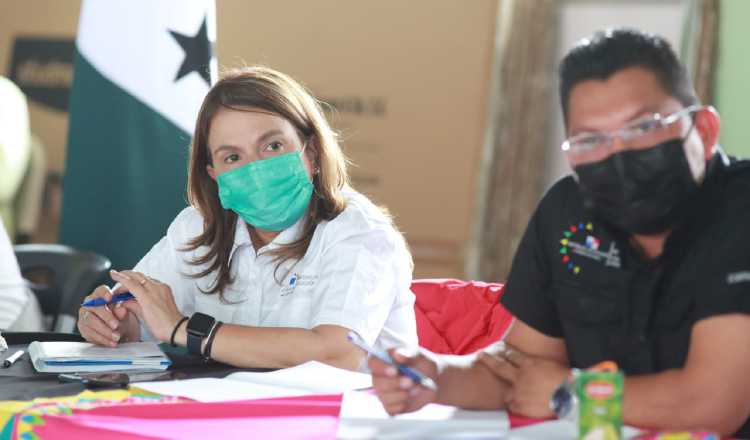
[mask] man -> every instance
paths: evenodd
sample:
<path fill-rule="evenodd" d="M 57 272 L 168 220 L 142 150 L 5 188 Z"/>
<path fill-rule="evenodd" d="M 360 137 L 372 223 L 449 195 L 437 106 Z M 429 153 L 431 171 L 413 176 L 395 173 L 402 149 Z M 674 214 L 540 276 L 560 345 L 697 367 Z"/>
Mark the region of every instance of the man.
<path fill-rule="evenodd" d="M 432 401 L 472 408 L 503 408 L 532 417 L 553 416 L 548 402 L 555 389 L 569 377 L 572 368 L 588 368 L 601 361 L 614 360 L 625 373 L 623 418 L 626 424 L 658 429 L 709 429 L 725 434 L 750 435 L 750 233 L 750 165 L 729 158 L 718 149 L 719 117 L 713 108 L 699 106 L 687 74 L 665 39 L 636 31 L 620 29 L 598 34 L 574 47 L 560 64 L 560 94 L 568 138 L 562 147 L 575 174 L 554 184 L 538 206 L 516 254 L 502 302 L 517 317 L 505 341 L 468 358 L 439 358 L 429 353 L 414 354 L 394 353 L 396 360 L 413 366 L 437 380 L 437 394 L 417 385 L 376 359 L 369 360 L 377 393 L 389 414 L 412 411 Z"/>

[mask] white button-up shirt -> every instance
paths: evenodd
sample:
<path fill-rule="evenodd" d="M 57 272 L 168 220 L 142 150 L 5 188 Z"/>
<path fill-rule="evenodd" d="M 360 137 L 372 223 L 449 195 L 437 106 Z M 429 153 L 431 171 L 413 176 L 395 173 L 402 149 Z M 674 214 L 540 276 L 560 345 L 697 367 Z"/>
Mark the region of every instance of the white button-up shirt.
<path fill-rule="evenodd" d="M 380 209 L 362 195 L 346 189 L 347 208 L 333 220 L 321 222 L 316 228 L 307 252 L 300 261 L 285 261 L 280 267 L 266 252 L 299 238 L 304 218 L 278 235 L 273 241 L 256 252 L 252 244 L 246 224 L 239 218 L 231 255 L 231 271 L 234 281 L 224 291 L 224 302 L 218 294 L 205 294 L 216 280 L 216 273 L 197 279 L 186 276 L 200 272 L 206 267 L 188 264 L 190 260 L 206 253 L 207 247 L 185 252 L 186 243 L 203 232 L 203 218 L 195 208 L 189 207 L 182 211 L 171 224 L 166 235 L 143 258 L 134 269 L 171 286 L 178 310 L 188 316 L 195 312 L 205 313 L 225 323 L 262 327 L 290 327 L 310 329 L 323 324 L 337 325 L 355 331 L 371 346 L 382 349 L 398 346 L 417 346 L 417 340 L 413 293 L 410 289 L 412 273 L 412 260 L 403 239 Z M 151 337 L 144 331 L 144 339 Z"/>

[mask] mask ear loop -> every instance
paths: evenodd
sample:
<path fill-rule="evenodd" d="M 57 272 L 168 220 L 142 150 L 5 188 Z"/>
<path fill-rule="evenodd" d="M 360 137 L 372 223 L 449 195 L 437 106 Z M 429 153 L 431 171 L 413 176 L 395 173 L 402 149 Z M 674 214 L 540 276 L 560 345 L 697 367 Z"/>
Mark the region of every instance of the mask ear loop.
<path fill-rule="evenodd" d="M 686 133 L 681 139 L 684 148 L 690 136 L 693 132 L 696 126 L 695 118 L 697 114 L 702 108 L 690 115 L 689 115 L 691 123 L 690 127 Z M 687 151 L 683 152 L 686 156 L 686 161 L 688 161 L 688 165 L 691 169 L 691 173 L 696 181 L 696 183 L 701 184 L 705 180 L 707 175 L 709 171 L 708 162 L 706 165 L 701 176 L 696 177 L 695 172 L 687 157 Z M 714 149 L 718 148 L 715 145 Z M 703 142 L 702 139 L 701 137 L 701 142 Z M 700 138 L 700 133 L 698 137 Z"/>
<path fill-rule="evenodd" d="M 320 168 L 316 166 L 313 170 L 311 182 L 313 189 L 313 197 L 323 201 L 323 197 L 320 196 L 315 180 L 316 180 L 320 170 Z M 300 152 L 301 157 L 304 154 L 310 140 L 309 136 L 304 142 Z M 312 207 L 308 205 L 306 216 L 306 226 L 312 221 L 309 215 L 309 211 Z M 298 259 L 288 270 L 284 277 L 290 273 L 294 268 L 299 261 Z M 310 202 L 311 205 L 317 201 L 313 199 Z"/>
<path fill-rule="evenodd" d="M 697 112 L 690 115 L 689 115 L 691 123 L 690 127 L 684 136 L 681 140 L 683 143 L 687 141 L 688 138 L 692 133 L 696 125 L 695 116 L 696 118 Z"/>

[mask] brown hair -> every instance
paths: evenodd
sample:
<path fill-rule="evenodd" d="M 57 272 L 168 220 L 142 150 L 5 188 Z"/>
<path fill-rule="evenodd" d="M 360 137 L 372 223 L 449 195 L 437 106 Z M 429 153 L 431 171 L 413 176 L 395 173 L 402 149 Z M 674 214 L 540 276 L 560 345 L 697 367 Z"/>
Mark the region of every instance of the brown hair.
<path fill-rule="evenodd" d="M 280 116 L 290 122 L 307 143 L 306 149 L 312 153 L 312 162 L 318 172 L 313 175 L 314 191 L 308 207 L 307 216 L 301 237 L 293 242 L 268 252 L 277 262 L 277 268 L 286 260 L 302 258 L 308 249 L 316 227 L 321 221 L 334 219 L 346 208 L 346 202 L 341 190 L 349 183 L 347 172 L 347 161 L 337 141 L 337 136 L 328 123 L 318 102 L 304 87 L 287 75 L 269 68 L 256 66 L 228 70 L 207 94 L 199 112 L 191 149 L 188 182 L 188 200 L 200 213 L 204 220 L 203 232 L 188 242 L 185 251 L 194 250 L 202 246 L 208 247 L 208 252 L 189 261 L 194 265 L 208 264 L 207 269 L 190 276 L 200 278 L 218 270 L 216 281 L 205 293 L 223 293 L 226 286 L 232 283 L 230 254 L 232 250 L 238 218 L 237 214 L 222 207 L 219 200 L 217 183 L 208 175 L 206 167 L 211 164 L 211 157 L 207 142 L 212 119 L 221 108 L 245 111 L 251 108 L 264 110 Z"/>

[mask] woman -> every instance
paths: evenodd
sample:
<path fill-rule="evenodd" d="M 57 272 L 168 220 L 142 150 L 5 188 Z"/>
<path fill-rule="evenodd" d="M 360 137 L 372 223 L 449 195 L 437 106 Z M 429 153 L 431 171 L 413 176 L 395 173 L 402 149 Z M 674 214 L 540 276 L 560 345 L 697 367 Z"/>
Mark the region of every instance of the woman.
<path fill-rule="evenodd" d="M 383 349 L 401 344 L 416 345 L 416 327 L 410 288 L 412 263 L 404 241 L 386 214 L 348 186 L 346 160 L 316 100 L 292 78 L 268 68 L 254 67 L 231 71 L 209 91 L 198 116 L 190 159 L 188 196 L 191 206 L 180 212 L 164 236 L 132 271 L 112 272 L 112 278 L 123 286 L 112 292 L 105 286 L 98 287 L 86 300 L 129 291 L 137 298 L 121 305 L 80 309 L 78 327 L 87 341 L 115 347 L 120 342 L 151 338 L 187 347 L 191 353 L 242 367 L 288 367 L 314 359 L 347 369 L 363 368 L 364 353 L 346 340 L 347 332 L 354 331 L 370 344 Z"/>

